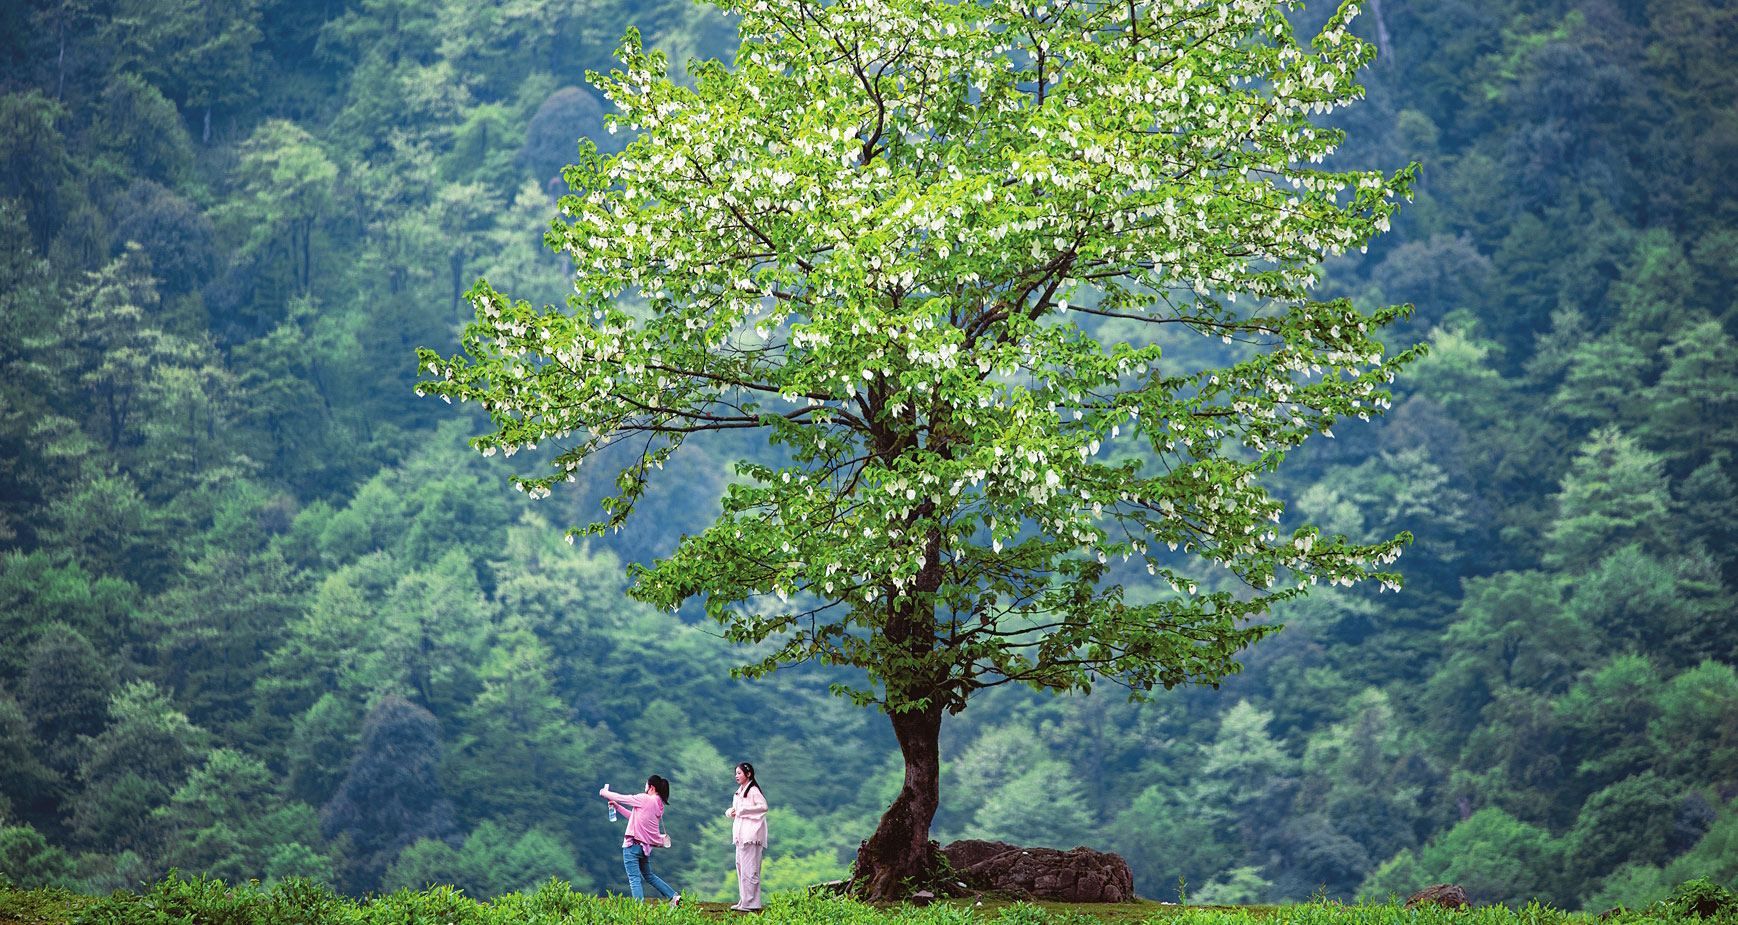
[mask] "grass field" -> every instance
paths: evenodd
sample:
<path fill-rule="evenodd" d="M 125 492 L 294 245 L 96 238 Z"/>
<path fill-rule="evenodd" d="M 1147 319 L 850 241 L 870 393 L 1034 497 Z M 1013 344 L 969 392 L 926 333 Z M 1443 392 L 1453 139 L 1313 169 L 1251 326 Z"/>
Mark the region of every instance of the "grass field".
<path fill-rule="evenodd" d="M 317 884 L 294 880 L 267 889 L 253 883 L 231 886 L 216 880 L 169 877 L 145 892 L 90 896 L 58 890 L 20 890 L 0 887 L 0 925 L 361 925 L 568 925 L 680 925 L 738 919 L 758 925 L 1205 925 L 1511 925 L 1699 923 L 1738 925 L 1738 902 L 1696 902 L 1695 880 L 1683 885 L 1673 900 L 1640 910 L 1617 910 L 1604 916 L 1564 912 L 1535 904 L 1519 910 L 1493 905 L 1457 911 L 1438 908 L 1406 910 L 1397 904 L 1345 905 L 1332 901 L 1273 906 L 1194 906 L 1144 900 L 1125 904 L 1074 904 L 950 898 L 927 906 L 872 905 L 822 893 L 790 893 L 774 896 L 765 911 L 753 917 L 733 912 L 721 903 L 693 903 L 676 910 L 619 897 L 603 898 L 572 892 L 568 884 L 554 880 L 535 891 L 478 902 L 451 888 L 396 892 L 359 901 L 337 895 Z"/>

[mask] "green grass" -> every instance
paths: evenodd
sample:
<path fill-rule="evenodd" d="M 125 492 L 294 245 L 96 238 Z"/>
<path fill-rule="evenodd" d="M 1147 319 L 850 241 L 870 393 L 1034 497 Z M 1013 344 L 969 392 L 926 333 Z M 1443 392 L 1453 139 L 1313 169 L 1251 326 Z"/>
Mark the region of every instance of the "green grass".
<path fill-rule="evenodd" d="M 723 903 L 687 903 L 679 910 L 619 897 L 602 898 L 573 892 L 568 884 L 553 880 L 537 890 L 479 902 L 450 887 L 398 892 L 359 901 L 337 895 L 321 885 L 295 880 L 266 889 L 254 883 L 233 886 L 205 878 L 184 879 L 171 875 L 141 894 L 118 892 L 103 898 L 50 889 L 26 890 L 0 888 L 0 925 L 333 925 L 693 925 L 738 919 L 760 925 L 1202 925 L 1594 925 L 1596 917 L 1533 905 L 1516 911 L 1497 905 L 1456 912 L 1440 909 L 1405 910 L 1396 905 L 1343 905 L 1332 901 L 1279 906 L 1190 906 L 1149 901 L 1121 904 L 1079 904 L 951 899 L 920 908 L 902 904 L 873 905 L 824 894 L 788 893 L 774 896 L 763 914 L 751 917 L 730 912 Z M 1738 925 L 1738 910 L 1724 909 L 1705 921 L 1668 903 L 1611 917 L 1606 922 Z"/>

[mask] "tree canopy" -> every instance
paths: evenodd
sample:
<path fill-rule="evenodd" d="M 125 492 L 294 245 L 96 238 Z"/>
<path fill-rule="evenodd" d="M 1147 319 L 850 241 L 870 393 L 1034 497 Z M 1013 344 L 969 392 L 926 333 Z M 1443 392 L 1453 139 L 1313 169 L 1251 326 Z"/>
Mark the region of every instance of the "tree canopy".
<path fill-rule="evenodd" d="M 585 459 L 620 441 L 635 449 L 592 533 L 624 525 L 661 464 L 695 435 L 748 428 L 786 453 L 781 464 L 742 459 L 716 522 L 637 574 L 633 595 L 667 609 L 698 596 L 734 642 L 773 642 L 741 670 L 752 676 L 811 659 L 863 669 L 868 682 L 838 689 L 889 714 L 908 764 L 906 785 L 858 864 L 867 893 L 886 896 L 927 863 L 927 827 L 935 809 L 938 724 L 977 691 L 1012 681 L 1064 693 L 1116 681 L 1140 697 L 1157 686 L 1215 683 L 1238 668 L 1233 655 L 1273 629 L 1249 621 L 1315 583 L 1400 582 L 1389 565 L 1409 536 L 1361 543 L 1301 525 L 1281 536 L 1284 506 L 1259 481 L 1308 436 L 1387 406 L 1386 385 L 1417 350 L 1387 351 L 1377 333 L 1405 311 L 1309 298 L 1322 258 L 1361 247 L 1386 226 L 1413 173 L 1316 169 L 1342 137 L 1310 120 L 1361 95 L 1353 76 L 1375 50 L 1346 29 L 1357 7 L 1345 5 L 1303 50 L 1277 4 L 955 2 L 891 0 L 826 4 L 783 0 L 728 4 L 744 36 L 733 67 L 703 63 L 692 88 L 669 79 L 666 58 L 628 32 L 613 76 L 597 81 L 638 137 L 616 157 L 583 150 L 547 242 L 573 258 L 576 290 L 564 309 L 511 301 L 481 282 L 459 357 L 424 349 L 425 393 L 481 402 L 496 428 L 473 443 L 487 454 L 558 443 L 550 473 L 518 480 L 535 497 L 572 478 Z M 1174 592 L 1136 603 L 1108 576 L 1110 561 L 1136 559 Z M 1173 359 L 1172 329 L 1217 338 L 1227 349 Z M 1244 588 L 1203 590 L 1208 567 L 1230 570 Z"/>

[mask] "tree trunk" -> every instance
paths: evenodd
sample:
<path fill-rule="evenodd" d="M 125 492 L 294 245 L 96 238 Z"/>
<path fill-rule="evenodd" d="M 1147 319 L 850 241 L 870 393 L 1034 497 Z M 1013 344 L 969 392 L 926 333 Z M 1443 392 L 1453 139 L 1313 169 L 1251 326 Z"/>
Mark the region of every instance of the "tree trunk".
<path fill-rule="evenodd" d="M 853 873 L 852 892 L 866 900 L 899 900 L 927 884 L 934 870 L 934 849 L 929 839 L 929 827 L 939 803 L 939 735 L 943 710 L 938 704 L 925 709 L 892 714 L 890 718 L 905 761 L 904 785 L 882 817 L 874 834 L 861 845 Z"/>
<path fill-rule="evenodd" d="M 910 670 L 903 677 L 887 676 L 887 710 L 906 765 L 903 787 L 881 818 L 876 831 L 861 845 L 852 876 L 852 892 L 861 899 L 882 901 L 902 899 L 932 884 L 938 851 L 929 838 L 929 828 L 939 804 L 939 731 L 952 694 L 945 669 L 930 668 Z M 883 638 L 922 665 L 938 644 L 934 607 L 926 598 L 942 585 L 940 533 L 932 529 L 924 540 L 924 563 L 912 582 L 915 595 L 900 603 L 891 603 Z M 926 500 L 914 513 L 913 520 L 933 514 L 932 504 Z M 925 706 L 899 711 L 893 705 L 923 702 Z M 897 450 L 896 441 L 878 440 L 884 451 Z"/>

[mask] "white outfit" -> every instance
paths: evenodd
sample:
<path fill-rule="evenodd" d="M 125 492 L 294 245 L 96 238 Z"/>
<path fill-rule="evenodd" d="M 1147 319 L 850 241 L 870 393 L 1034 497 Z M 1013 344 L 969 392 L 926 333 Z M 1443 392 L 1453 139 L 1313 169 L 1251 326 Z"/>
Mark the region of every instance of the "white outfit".
<path fill-rule="evenodd" d="M 745 785 L 737 790 L 732 799 L 732 837 L 736 847 L 736 861 L 739 886 L 739 902 L 734 908 L 747 911 L 758 910 L 762 907 L 760 891 L 760 872 L 767 841 L 766 815 L 768 806 L 763 793 L 758 785 Z"/>

